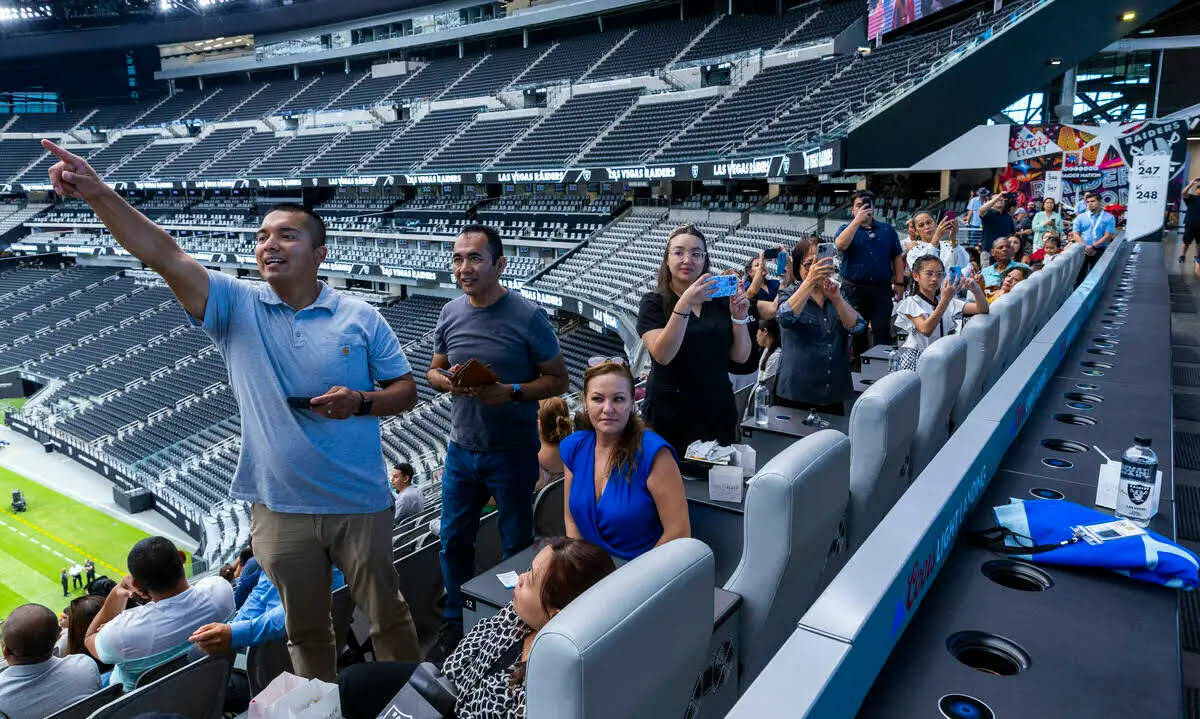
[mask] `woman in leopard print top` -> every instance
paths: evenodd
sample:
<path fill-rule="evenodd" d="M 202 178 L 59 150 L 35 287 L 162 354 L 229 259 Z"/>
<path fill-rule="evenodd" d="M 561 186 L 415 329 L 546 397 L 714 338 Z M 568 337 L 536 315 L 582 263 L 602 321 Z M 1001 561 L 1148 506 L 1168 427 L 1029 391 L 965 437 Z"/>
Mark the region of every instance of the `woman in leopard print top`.
<path fill-rule="evenodd" d="M 583 540 L 559 537 L 550 539 L 535 557 L 530 570 L 520 575 L 513 600 L 495 615 L 479 622 L 446 660 L 443 671 L 454 683 L 458 691 L 456 719 L 522 719 L 525 715 L 525 666 L 538 631 L 572 600 L 614 570 L 613 560 L 595 545 Z M 396 662 L 372 662 L 348 667 L 339 679 L 343 715 L 348 719 L 375 719 L 415 671 L 417 664 Z"/>

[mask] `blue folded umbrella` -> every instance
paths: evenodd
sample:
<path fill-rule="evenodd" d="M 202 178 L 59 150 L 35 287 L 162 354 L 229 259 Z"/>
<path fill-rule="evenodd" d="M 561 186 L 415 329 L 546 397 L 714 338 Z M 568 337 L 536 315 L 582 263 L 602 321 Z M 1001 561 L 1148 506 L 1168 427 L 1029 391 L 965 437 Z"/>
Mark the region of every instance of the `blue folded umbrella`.
<path fill-rule="evenodd" d="M 1145 534 L 1112 540 L 1096 545 L 1074 540 L 1073 526 L 1099 524 L 1114 521 L 1113 516 L 1064 500 L 1014 500 L 1010 504 L 993 508 L 998 525 L 1010 531 L 1004 536 L 1004 545 L 1012 555 L 1032 562 L 1053 565 L 1106 568 L 1132 578 L 1163 585 L 1167 587 L 1192 590 L 1200 583 L 1200 562 L 1192 552 L 1147 529 Z M 1020 548 L 1034 550 L 1027 554 L 1019 553 Z"/>

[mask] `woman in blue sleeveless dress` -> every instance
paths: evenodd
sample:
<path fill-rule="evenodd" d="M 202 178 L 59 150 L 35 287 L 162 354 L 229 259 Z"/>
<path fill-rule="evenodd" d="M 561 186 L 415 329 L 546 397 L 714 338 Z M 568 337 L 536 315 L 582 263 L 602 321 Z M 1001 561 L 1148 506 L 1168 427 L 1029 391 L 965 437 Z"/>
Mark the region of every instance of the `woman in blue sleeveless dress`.
<path fill-rule="evenodd" d="M 634 380 L 623 360 L 594 358 L 584 375 L 584 415 L 578 423 L 581 428 L 563 440 L 559 447 L 565 468 L 565 520 L 567 535 L 594 543 L 616 558 L 629 560 L 664 542 L 690 535 L 690 524 L 681 475 L 671 446 L 655 432 L 645 429 L 634 408 Z"/>

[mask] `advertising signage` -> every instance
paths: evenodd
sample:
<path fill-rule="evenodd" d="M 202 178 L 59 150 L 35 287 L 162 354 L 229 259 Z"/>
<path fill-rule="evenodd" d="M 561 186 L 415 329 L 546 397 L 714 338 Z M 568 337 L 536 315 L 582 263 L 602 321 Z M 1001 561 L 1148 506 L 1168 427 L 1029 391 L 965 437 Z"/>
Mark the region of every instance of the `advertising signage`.
<path fill-rule="evenodd" d="M 217 180 L 113 182 L 109 184 L 119 191 L 178 189 L 290 189 L 321 186 L 383 187 L 390 185 L 431 186 L 470 184 L 500 184 L 551 183 L 555 184 L 625 182 L 649 182 L 662 180 L 721 181 L 732 179 L 776 179 L 838 172 L 844 168 L 843 140 L 838 140 L 804 151 L 755 157 L 670 165 L 643 165 L 561 169 L 557 168 L 535 168 L 495 171 L 451 173 L 409 173 L 346 177 L 221 179 Z M 53 189 L 48 183 L 6 184 L 0 192 L 44 191 Z"/>

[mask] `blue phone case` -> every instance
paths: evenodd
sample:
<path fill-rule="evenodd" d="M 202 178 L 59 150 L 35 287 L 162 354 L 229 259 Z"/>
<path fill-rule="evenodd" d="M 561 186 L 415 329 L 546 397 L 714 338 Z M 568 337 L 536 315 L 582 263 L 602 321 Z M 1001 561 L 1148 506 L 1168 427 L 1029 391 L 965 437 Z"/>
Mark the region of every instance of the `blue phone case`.
<path fill-rule="evenodd" d="M 718 275 L 713 279 L 717 282 L 714 289 L 709 296 L 711 298 L 716 298 L 732 296 L 738 291 L 738 281 L 735 275 Z"/>
<path fill-rule="evenodd" d="M 780 253 L 776 259 L 776 274 L 780 276 L 784 275 L 787 268 L 788 254 L 784 253 Z"/>

